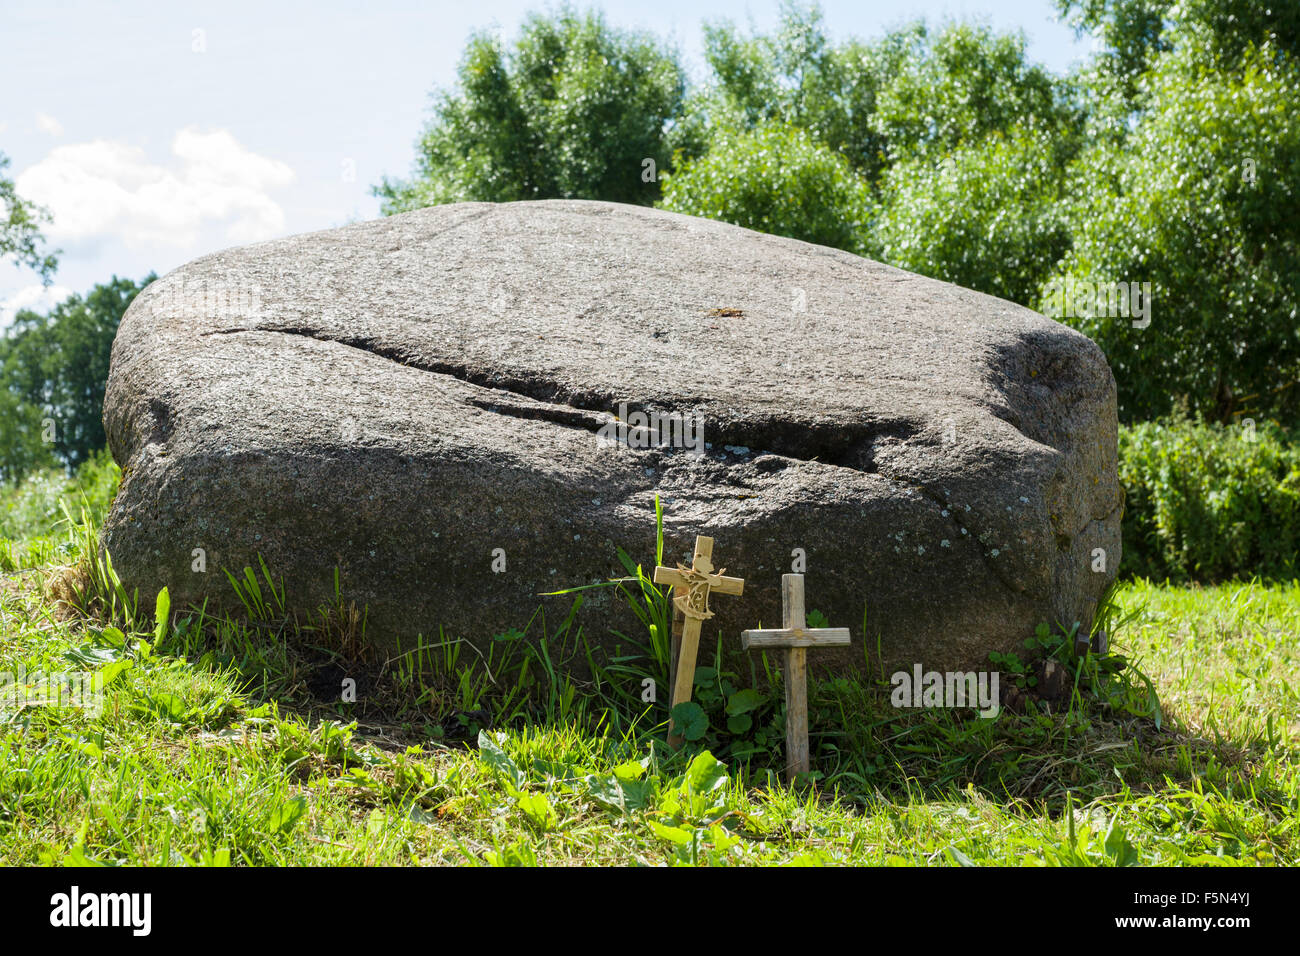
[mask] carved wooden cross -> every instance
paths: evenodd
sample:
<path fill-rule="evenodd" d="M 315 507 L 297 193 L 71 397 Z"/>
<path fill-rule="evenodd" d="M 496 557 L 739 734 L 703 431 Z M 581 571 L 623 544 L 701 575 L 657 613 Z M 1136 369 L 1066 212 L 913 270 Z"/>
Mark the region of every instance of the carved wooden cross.
<path fill-rule="evenodd" d="M 810 647 L 845 646 L 851 642 L 848 628 L 807 628 L 805 615 L 804 578 L 803 574 L 783 574 L 782 582 L 783 628 L 747 630 L 741 633 L 743 649 L 786 648 L 784 677 L 786 700 L 786 748 L 787 778 L 792 782 L 796 774 L 809 772 L 809 756 L 807 697 L 806 649 Z"/>
<path fill-rule="evenodd" d="M 699 640 L 702 622 L 714 615 L 707 605 L 710 592 L 739 596 L 743 592 L 744 579 L 723 576 L 721 570 L 714 574 L 711 558 L 714 541 L 711 537 L 697 536 L 691 568 L 680 565 L 675 569 L 662 566 L 655 567 L 654 583 L 673 585 L 673 602 L 676 609 L 685 619 L 674 679 L 672 708 L 691 699 Z M 676 747 L 682 743 L 682 737 L 675 727 L 670 726 L 669 744 Z"/>

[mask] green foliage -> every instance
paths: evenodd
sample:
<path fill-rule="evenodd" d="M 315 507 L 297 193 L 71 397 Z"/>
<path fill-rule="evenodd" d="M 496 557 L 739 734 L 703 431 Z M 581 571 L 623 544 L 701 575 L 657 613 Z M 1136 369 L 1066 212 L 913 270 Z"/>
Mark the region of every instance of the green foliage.
<path fill-rule="evenodd" d="M 1206 64 L 1233 71 L 1246 51 L 1268 48 L 1276 55 L 1293 58 L 1300 54 L 1300 7 L 1290 3 L 1260 3 L 1255 0 L 1056 0 L 1057 6 L 1079 33 L 1095 34 L 1103 43 L 1090 65 L 1093 72 L 1117 79 L 1127 101 L 1139 99 L 1138 78 L 1156 65 L 1161 55 L 1173 51 L 1191 51 Z"/>
<path fill-rule="evenodd" d="M 478 735 L 478 746 L 483 761 L 494 773 L 499 783 L 512 793 L 517 793 L 525 784 L 525 777 L 514 762 L 488 733 L 480 731 Z"/>
<path fill-rule="evenodd" d="M 0 152 L 0 261 L 11 256 L 16 265 L 28 267 L 39 273 L 47 285 L 57 267 L 57 254 L 43 252 L 44 239 L 40 231 L 41 226 L 51 221 L 47 210 L 21 198 L 16 192 L 13 181 L 2 174 L 10 166 L 10 159 Z"/>
<path fill-rule="evenodd" d="M 854 42 L 834 47 L 824 34 L 820 8 L 784 2 L 779 29 L 773 36 L 742 36 L 730 21 L 704 25 L 705 57 L 712 71 L 712 83 L 690 96 L 681 134 L 685 156 L 691 160 L 709 148 L 709 139 L 716 131 L 749 131 L 766 124 L 793 126 L 805 130 L 820 143 L 842 156 L 871 182 L 884 159 L 885 145 L 873 123 L 877 92 L 897 57 L 891 43 L 869 46 Z"/>
<path fill-rule="evenodd" d="M 22 541 L 48 534 L 63 513 L 63 505 L 75 508 L 85 505 L 96 525 L 102 521 L 115 494 L 120 480 L 120 469 L 105 449 L 92 455 L 70 478 L 63 469 L 53 467 L 30 474 L 18 484 L 0 487 L 0 538 Z"/>
<path fill-rule="evenodd" d="M 708 729 L 708 719 L 702 707 L 694 701 L 685 701 L 672 708 L 670 716 L 674 726 L 687 742 L 695 743 L 703 739 Z"/>
<path fill-rule="evenodd" d="M 1023 37 L 957 23 L 933 34 L 921 25 L 889 35 L 883 44 L 891 69 L 880 85 L 873 124 L 891 159 L 882 169 L 869 249 L 872 254 L 901 267 L 1022 303 L 1034 301 L 1040 283 L 1070 246 L 1071 231 L 1058 208 L 1066 166 L 1082 145 L 1083 118 L 1069 85 L 1029 62 Z"/>
<path fill-rule="evenodd" d="M 81 464 L 107 443 L 102 422 L 102 409 L 113 340 L 122 317 L 137 294 L 156 277 L 152 273 L 139 282 L 114 277 L 107 283 L 97 285 L 83 297 L 74 294 L 45 315 L 21 309 L 0 344 L 0 366 L 4 396 L 0 401 L 18 408 L 22 428 L 0 427 L 0 461 L 6 479 L 13 481 L 41 463 L 32 446 L 33 431 L 42 442 L 52 436 L 52 451 L 72 468 Z"/>
<path fill-rule="evenodd" d="M 861 249 L 861 231 L 866 223 L 869 198 L 868 187 L 844 158 L 817 142 L 808 132 L 788 126 L 767 123 L 749 132 L 718 133 L 708 154 L 666 177 L 662 207 L 672 211 L 718 219 L 756 230 L 852 251 Z"/>
<path fill-rule="evenodd" d="M 1163 725 L 1163 712 L 1153 683 L 1126 655 L 1110 650 L 1104 653 L 1078 653 L 1075 644 L 1078 622 L 1067 628 L 1059 625 L 1054 628 L 1042 621 L 1037 627 L 1033 636 L 1023 641 L 1021 652 L 989 652 L 989 661 L 997 667 L 1002 679 L 1022 689 L 1035 689 L 1039 684 L 1036 667 L 1038 662 L 1053 661 L 1064 668 L 1070 689 L 1067 705 L 1070 713 L 1088 708 L 1091 703 L 1100 703 L 1111 711 L 1150 720 L 1157 729 Z M 1140 614 L 1140 610 L 1125 610 L 1114 603 L 1115 587 L 1104 600 L 1111 603 L 1098 616 L 1093 632 L 1106 627 L 1108 636 L 1121 630 Z"/>
<path fill-rule="evenodd" d="M 643 160 L 652 159 L 660 171 L 671 161 L 664 127 L 680 114 L 686 79 L 674 52 L 645 34 L 618 31 L 608 26 L 598 12 L 579 14 L 567 8 L 553 16 L 529 15 L 513 48 L 506 50 L 495 36 L 479 34 L 472 37 L 459 67 L 457 88 L 437 95 L 432 120 L 419 141 L 417 173 L 410 182 L 385 181 L 376 189 L 386 214 L 449 202 L 578 198 L 649 204 L 659 197 L 656 181 L 643 179 Z"/>
<path fill-rule="evenodd" d="M 45 440 L 52 421 L 40 407 L 28 403 L 12 390 L 0 387 L 0 481 L 11 486 L 21 483 L 25 476 L 44 475 L 53 470 L 56 462 L 52 443 Z M 0 350 L 6 344 L 0 339 Z"/>
<path fill-rule="evenodd" d="M 935 160 L 954 149 L 975 146 L 992 133 L 1006 133 L 1020 124 L 1052 132 L 1053 138 L 1073 136 L 1079 121 L 1068 86 L 1028 60 L 1024 35 L 998 34 L 986 27 L 956 23 L 933 34 L 922 25 L 895 34 L 884 41 L 894 54 L 889 58 L 893 68 L 879 91 L 874 124 L 896 162 L 922 153 Z"/>
<path fill-rule="evenodd" d="M 1067 85 L 1027 61 L 1023 38 L 955 24 L 933 34 L 922 24 L 892 32 L 876 43 L 832 45 L 822 31 L 820 10 L 786 4 L 776 35 L 743 37 L 728 23 L 705 28 L 706 52 L 716 82 L 691 98 L 689 113 L 707 153 L 686 160 L 666 184 L 663 207 L 881 257 L 897 265 L 1027 303 L 1069 245 L 1069 230 L 1056 209 L 1065 165 L 1079 148 L 1083 121 Z"/>
<path fill-rule="evenodd" d="M 1123 570 L 1155 579 L 1212 581 L 1256 576 L 1286 578 L 1300 574 L 1300 446 L 1270 422 L 1252 428 L 1176 420 L 1145 423 L 1120 430 L 1120 479 L 1127 493 L 1123 532 Z"/>
<path fill-rule="evenodd" d="M 1092 68 L 1100 73 L 1118 80 L 1128 99 L 1133 98 L 1136 79 L 1149 68 L 1153 59 L 1171 48 L 1165 29 L 1165 23 L 1174 0 L 1056 0 L 1057 8 L 1075 28 L 1077 33 L 1098 36 L 1103 46 L 1095 55 Z"/>
<path fill-rule="evenodd" d="M 927 154 L 935 158 L 956 147 L 973 146 L 989 134 L 1024 122 L 1063 133 L 1074 132 L 1080 123 L 1067 86 L 1027 60 L 1024 37 L 993 33 L 989 28 L 956 23 L 934 32 L 921 23 L 893 31 L 871 44 L 853 40 L 834 46 L 825 34 L 819 7 L 785 2 L 777 31 L 772 35 L 741 36 L 729 21 L 705 26 L 705 55 L 713 73 L 712 83 L 690 97 L 689 115 L 715 133 L 752 130 L 766 124 L 793 126 L 808 132 L 816 141 L 844 157 L 873 187 L 889 164 Z"/>
<path fill-rule="evenodd" d="M 1016 127 L 1007 134 L 996 132 L 974 144 L 956 147 L 939 159 L 926 153 L 896 163 L 884 174 L 883 197 L 872 239 L 874 252 L 886 261 L 906 269 L 1022 303 L 1033 301 L 1042 282 L 1069 247 L 1071 230 L 1058 207 L 1063 165 L 1056 141 L 1045 131 Z"/>
<path fill-rule="evenodd" d="M 460 87 L 442 97 L 420 148 L 421 173 L 413 183 L 383 185 L 386 212 L 460 199 L 514 199 L 573 196 L 647 203 L 661 184 L 639 182 L 640 160 L 653 157 L 662 175 L 662 207 L 865 254 L 1025 304 L 1041 305 L 1050 281 L 1151 284 L 1153 323 L 1137 330 L 1125 314 L 1062 316 L 1101 345 L 1116 375 L 1124 422 L 1164 415 L 1180 404 L 1223 423 L 1243 414 L 1284 418 L 1300 412 L 1299 242 L 1300 134 L 1291 116 L 1300 94 L 1300 6 L 1271 7 L 1240 0 L 1060 0 L 1075 25 L 1100 37 L 1102 47 L 1088 64 L 1067 77 L 1056 77 L 1028 59 L 1024 37 L 966 24 L 898 28 L 873 42 L 830 40 L 817 6 L 784 1 L 778 28 L 769 34 L 741 33 L 731 22 L 709 23 L 703 33 L 709 76 L 688 94 L 675 57 L 646 36 L 611 32 L 595 15 L 532 18 L 509 51 L 487 36 L 474 37 L 462 65 Z"/>
<path fill-rule="evenodd" d="M 1225 423 L 1240 414 L 1289 416 L 1300 408 L 1300 326 L 1296 304 L 1300 299 L 1300 169 L 1300 133 L 1293 116 L 1300 89 L 1300 69 L 1271 65 L 1261 54 L 1246 56 L 1240 74 L 1201 69 L 1187 50 L 1162 56 L 1158 69 L 1141 80 L 1148 109 L 1127 137 L 1099 141 L 1071 169 L 1067 214 L 1075 236 L 1058 275 L 1068 281 L 1152 283 L 1151 325 L 1137 329 L 1126 315 L 1066 318 L 1103 347 L 1117 380 L 1121 420 L 1132 421 L 1166 415 L 1182 401 L 1193 412 Z"/>
<path fill-rule="evenodd" d="M 1242 58 L 1255 50 L 1264 51 L 1277 63 L 1288 61 L 1294 65 L 1300 54 L 1300 6 L 1293 3 L 1261 3 L 1256 0 L 1180 0 L 1177 10 L 1178 16 L 1169 35 L 1175 48 L 1182 44 L 1197 46 L 1207 61 L 1225 70 L 1239 70 Z"/>
<path fill-rule="evenodd" d="M 712 664 L 696 668 L 692 700 L 673 709 L 674 724 L 689 744 L 708 746 L 710 750 L 724 757 L 762 763 L 770 761 L 775 764 L 784 746 L 784 724 L 782 694 L 775 669 L 767 674 L 768 680 L 759 686 L 744 687 L 739 675 L 723 666 L 723 646 L 720 640 Z"/>
<path fill-rule="evenodd" d="M 513 663 L 468 653 L 465 667 L 492 673 L 483 703 L 501 728 L 466 746 L 442 740 L 417 723 L 340 718 L 338 702 L 302 694 L 314 672 L 302 659 L 275 656 L 321 637 L 295 621 L 239 623 L 153 600 L 153 620 L 118 614 L 104 601 L 88 617 L 66 620 L 26 575 L 0 591 L 0 672 L 24 669 L 30 686 L 74 664 L 103 692 L 102 708 L 0 707 L 0 865 L 667 865 L 1294 864 L 1300 853 L 1300 828 L 1288 802 L 1300 783 L 1291 715 L 1300 671 L 1300 584 L 1181 589 L 1131 582 L 1107 599 L 1113 648 L 1122 640 L 1127 661 L 1145 659 L 1155 685 L 1172 704 L 1162 728 L 1149 706 L 1156 690 L 1130 662 L 1098 697 L 1083 693 L 1100 661 L 1085 657 L 1069 710 L 1028 702 L 989 721 L 958 711 L 899 712 L 888 704 L 888 689 L 847 679 L 809 682 L 814 776 L 792 788 L 781 781 L 779 746 L 751 760 L 704 742 L 674 752 L 663 746 L 664 723 L 620 724 L 621 703 L 598 672 L 568 712 L 561 693 L 538 692 L 526 713 L 512 704 Z M 727 690 L 716 667 L 696 691 L 709 696 L 711 733 L 728 746 L 713 715 L 764 715 L 758 692 Z M 1069 634 L 1042 629 L 1027 654 L 1069 655 Z M 224 660 L 233 645 L 259 650 L 283 675 L 258 681 L 258 659 Z M 79 561 L 96 552 L 95 529 L 87 523 L 72 543 Z M 517 649 L 531 622 L 498 645 Z M 540 682 L 564 686 L 563 674 L 538 673 Z M 461 643 L 449 642 L 435 654 L 452 656 Z"/>

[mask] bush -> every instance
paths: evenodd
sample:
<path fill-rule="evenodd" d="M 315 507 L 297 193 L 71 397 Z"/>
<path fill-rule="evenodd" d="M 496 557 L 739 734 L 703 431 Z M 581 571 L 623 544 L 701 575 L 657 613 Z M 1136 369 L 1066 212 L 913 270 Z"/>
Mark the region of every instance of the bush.
<path fill-rule="evenodd" d="M 680 172 L 665 177 L 662 209 L 720 220 L 764 232 L 856 252 L 862 251 L 860 236 L 868 215 L 869 189 L 845 159 L 802 130 L 779 124 L 765 124 L 748 133 L 721 132 L 706 157 L 686 164 Z"/>
<path fill-rule="evenodd" d="M 1128 492 L 1123 530 L 1124 544 L 1122 571 L 1158 579 L 1215 581 L 1232 578 L 1288 578 L 1297 575 L 1300 544 L 1300 447 L 1274 424 L 1225 426 L 1175 419 L 1120 428 L 1120 480 Z"/>
<path fill-rule="evenodd" d="M 994 133 L 976 144 L 956 148 L 940 160 L 922 154 L 896 163 L 884 176 L 883 205 L 874 227 L 872 252 L 893 265 L 1027 305 L 1033 304 L 1039 285 L 1069 248 L 1068 224 L 1057 208 L 1059 169 L 1057 143 L 1043 131 L 1017 127 L 1008 134 Z"/>

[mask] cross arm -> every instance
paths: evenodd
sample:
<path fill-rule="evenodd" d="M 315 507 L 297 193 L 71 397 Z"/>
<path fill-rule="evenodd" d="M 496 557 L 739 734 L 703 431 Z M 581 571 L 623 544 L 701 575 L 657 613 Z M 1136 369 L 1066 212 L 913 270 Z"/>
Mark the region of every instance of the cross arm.
<path fill-rule="evenodd" d="M 677 569 L 660 566 L 655 568 L 653 581 L 657 584 L 666 584 L 676 586 L 685 586 L 688 582 L 686 577 Z M 731 595 L 739 595 L 743 593 L 744 580 L 736 577 L 721 576 L 710 588 L 712 593 Z"/>
<path fill-rule="evenodd" d="M 849 628 L 790 628 L 788 629 L 765 629 L 747 630 L 742 632 L 742 648 L 746 650 L 757 648 L 773 648 L 846 646 L 851 643 Z"/>

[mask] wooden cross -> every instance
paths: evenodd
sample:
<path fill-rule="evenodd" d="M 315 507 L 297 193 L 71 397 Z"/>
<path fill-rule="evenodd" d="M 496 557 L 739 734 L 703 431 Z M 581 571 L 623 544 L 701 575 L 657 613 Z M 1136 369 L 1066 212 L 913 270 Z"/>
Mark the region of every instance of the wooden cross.
<path fill-rule="evenodd" d="M 846 628 L 806 628 L 803 574 L 783 574 L 782 582 L 783 628 L 747 630 L 741 633 L 743 649 L 786 648 L 784 677 L 786 700 L 786 747 L 787 779 L 793 782 L 796 774 L 809 772 L 809 756 L 807 697 L 806 649 L 810 647 L 845 646 L 850 645 L 850 631 Z"/>
<path fill-rule="evenodd" d="M 707 605 L 710 592 L 739 596 L 743 592 L 744 579 L 723 576 L 722 569 L 714 573 L 711 558 L 714 541 L 711 537 L 697 536 L 691 568 L 679 564 L 677 568 L 655 567 L 654 583 L 673 585 L 673 602 L 677 612 L 683 616 L 684 623 L 674 678 L 672 708 L 691 699 L 699 640 L 702 622 L 714 615 Z M 670 725 L 669 744 L 674 747 L 680 746 L 683 737 Z"/>

